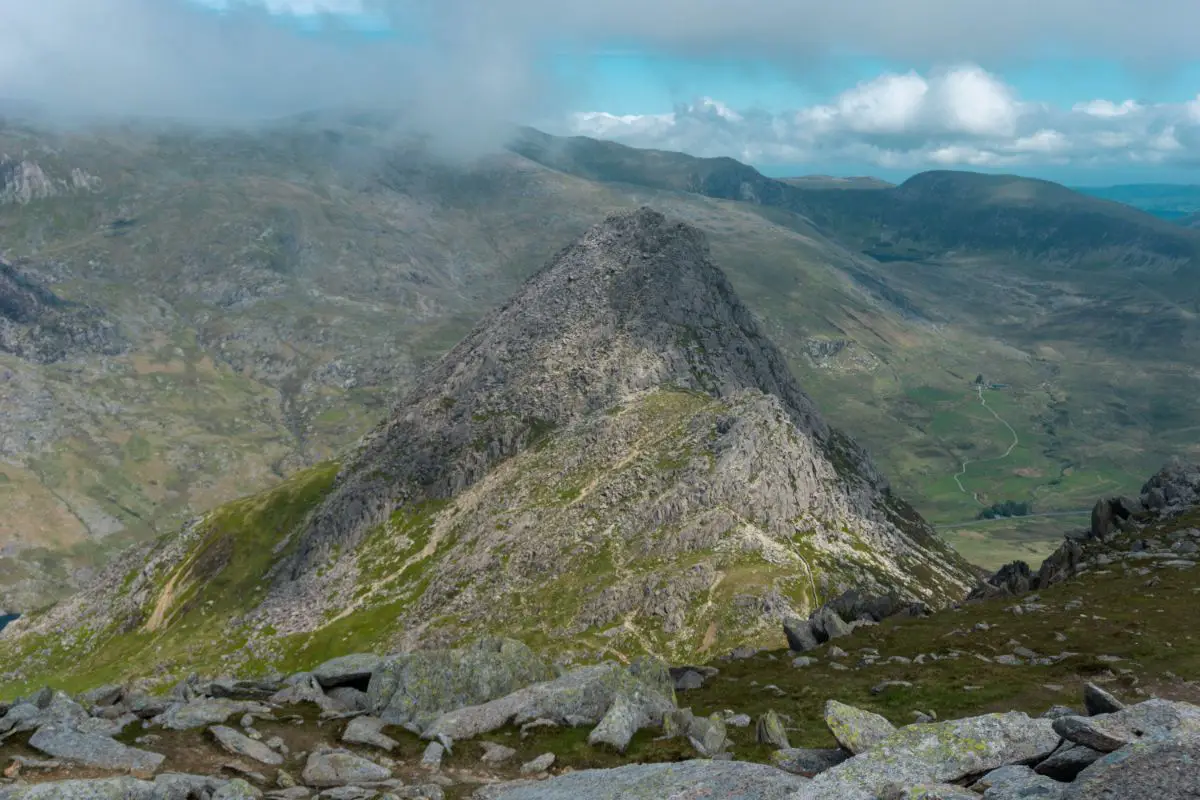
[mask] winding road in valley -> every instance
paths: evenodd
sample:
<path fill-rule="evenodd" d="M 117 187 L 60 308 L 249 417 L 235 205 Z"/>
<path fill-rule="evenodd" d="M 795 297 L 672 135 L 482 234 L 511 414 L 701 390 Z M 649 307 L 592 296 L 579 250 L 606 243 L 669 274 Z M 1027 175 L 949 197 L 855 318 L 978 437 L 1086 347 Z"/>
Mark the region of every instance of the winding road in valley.
<path fill-rule="evenodd" d="M 983 387 L 980 383 L 976 387 L 980 402 L 985 409 L 998 421 L 1005 426 L 1012 435 L 1013 439 L 1006 450 L 1002 455 L 992 458 L 976 460 L 968 459 L 963 460 L 959 472 L 954 475 L 954 479 L 958 487 L 963 494 L 970 494 L 975 501 L 981 506 L 986 506 L 978 497 L 977 493 L 967 491 L 962 483 L 962 479 L 966 474 L 969 465 L 973 463 L 984 463 L 1003 460 L 1008 458 L 1020 443 L 1019 435 L 1016 430 L 993 409 L 988 405 L 983 394 Z"/>

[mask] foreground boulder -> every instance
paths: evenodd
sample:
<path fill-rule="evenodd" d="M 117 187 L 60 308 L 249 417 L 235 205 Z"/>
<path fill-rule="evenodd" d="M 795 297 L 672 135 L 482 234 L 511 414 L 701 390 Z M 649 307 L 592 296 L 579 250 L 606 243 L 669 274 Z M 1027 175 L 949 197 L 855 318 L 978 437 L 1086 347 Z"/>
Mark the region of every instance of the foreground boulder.
<path fill-rule="evenodd" d="M 156 771 L 165 759 L 162 755 L 124 745 L 107 736 L 50 727 L 42 727 L 28 741 L 31 747 L 47 755 L 81 765 L 115 771 L 151 774 Z"/>
<path fill-rule="evenodd" d="M 827 725 L 840 746 L 851 754 L 859 754 L 882 742 L 895 733 L 896 727 L 880 715 L 853 707 L 831 699 L 826 703 L 824 719 Z"/>
<path fill-rule="evenodd" d="M 584 770 L 537 782 L 522 782 L 484 787 L 473 793 L 474 800 L 622 800 L 626 798 L 642 798 L 660 800 L 667 798 L 709 798 L 727 800 L 783 800 L 806 787 L 808 780 L 768 766 L 743 762 L 694 760 L 675 763 L 630 765 L 613 769 Z"/>
<path fill-rule="evenodd" d="M 512 639 L 482 639 L 469 647 L 452 650 L 426 650 L 394 656 L 383 662 L 371 675 L 367 698 L 372 712 L 387 724 L 396 725 L 412 724 L 422 729 L 446 712 L 476 705 L 509 695 L 531 684 L 552 679 L 554 672 L 523 643 Z"/>
<path fill-rule="evenodd" d="M 321 788 L 380 782 L 391 778 L 391 770 L 346 750 L 336 749 L 323 749 L 310 754 L 302 774 L 303 782 L 309 786 Z"/>
<path fill-rule="evenodd" d="M 448 737 L 455 740 L 473 738 L 511 724 L 519 725 L 536 720 L 547 720 L 559 725 L 574 727 L 600 724 L 620 696 L 620 720 L 612 720 L 606 727 L 617 738 L 624 738 L 634 721 L 641 726 L 660 725 L 665 714 L 674 711 L 673 682 L 665 668 L 656 671 L 636 664 L 627 669 L 611 662 L 575 669 L 554 680 L 534 684 L 489 702 L 450 711 L 437 718 L 422 734 L 425 739 Z"/>
<path fill-rule="evenodd" d="M 172 704 L 162 713 L 152 719 L 151 723 L 172 730 L 185 730 L 223 724 L 232 716 L 249 713 L 270 714 L 271 709 L 262 703 L 250 701 L 239 701 L 226 698 L 200 697 L 189 702 Z"/>
<path fill-rule="evenodd" d="M 1066 800 L 1193 800 L 1200 796 L 1200 733 L 1178 731 L 1131 744 L 1100 759 L 1083 770 L 1065 793 Z"/>
<path fill-rule="evenodd" d="M 1169 734 L 1177 729 L 1183 729 L 1200 734 L 1200 708 L 1186 704 L 1157 699 L 1152 699 L 1115 712 L 1088 717 L 1068 716 L 1056 719 L 1053 723 L 1054 730 L 1065 739 L 1100 752 L 1111 752 L 1146 737 Z"/>
<path fill-rule="evenodd" d="M 818 775 L 812 781 L 810 800 L 856 800 L 860 797 L 872 797 L 896 785 L 907 786 L 923 783 L 951 783 L 970 775 L 981 774 L 1005 765 L 1043 759 L 1058 747 L 1059 739 L 1050 720 L 1032 718 L 1018 711 L 943 722 L 911 725 L 896 731 L 864 752 Z"/>

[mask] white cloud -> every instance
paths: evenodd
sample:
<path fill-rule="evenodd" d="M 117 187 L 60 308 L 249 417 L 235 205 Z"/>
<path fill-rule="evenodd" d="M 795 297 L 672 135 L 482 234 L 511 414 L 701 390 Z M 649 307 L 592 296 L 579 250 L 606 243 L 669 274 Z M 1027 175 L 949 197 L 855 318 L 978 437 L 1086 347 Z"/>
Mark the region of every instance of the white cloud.
<path fill-rule="evenodd" d="M 712 115 L 713 100 L 678 108 L 669 114 L 618 117 L 600 114 L 572 114 L 557 131 L 608 138 L 639 146 L 675 149 L 701 156 L 731 155 L 761 164 L 855 162 L 890 169 L 949 167 L 1020 168 L 1074 163 L 1096 165 L 1197 163 L 1200 159 L 1200 96 L 1187 103 L 1144 104 L 1129 100 L 1094 99 L 1077 103 L 1068 109 L 1022 101 L 1011 87 L 977 66 L 965 65 L 922 76 L 916 73 L 884 75 L 848 89 L 829 103 L 775 114 L 742 110 L 740 114 Z"/>

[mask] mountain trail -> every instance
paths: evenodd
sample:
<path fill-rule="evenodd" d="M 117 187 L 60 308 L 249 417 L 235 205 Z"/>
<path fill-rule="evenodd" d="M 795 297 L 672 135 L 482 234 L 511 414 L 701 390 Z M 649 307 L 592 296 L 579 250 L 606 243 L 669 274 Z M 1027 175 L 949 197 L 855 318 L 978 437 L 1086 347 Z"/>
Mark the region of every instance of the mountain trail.
<path fill-rule="evenodd" d="M 1006 427 L 1013 436 L 1013 440 L 1002 455 L 992 458 L 975 460 L 969 459 L 963 459 L 960 471 L 953 476 L 958 487 L 963 494 L 968 494 L 961 480 L 966 474 L 968 466 L 973 463 L 978 464 L 1004 460 L 1008 458 L 1016 447 L 1020 444 L 1019 436 L 1016 430 L 993 409 L 987 404 L 986 399 L 983 395 L 983 388 L 980 384 L 976 388 L 982 406 L 998 421 Z M 981 507 L 986 505 L 978 496 L 978 492 L 970 492 L 972 497 Z"/>

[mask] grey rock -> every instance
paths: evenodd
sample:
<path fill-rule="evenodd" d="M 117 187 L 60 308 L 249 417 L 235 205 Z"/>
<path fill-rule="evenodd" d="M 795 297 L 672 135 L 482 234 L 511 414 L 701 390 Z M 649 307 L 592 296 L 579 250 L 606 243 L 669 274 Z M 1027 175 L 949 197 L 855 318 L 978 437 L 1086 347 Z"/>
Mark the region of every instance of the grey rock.
<path fill-rule="evenodd" d="M 1019 711 L 929 724 L 914 724 L 898 730 L 866 751 L 816 776 L 812 781 L 809 800 L 857 800 L 859 795 L 846 794 L 848 786 L 867 798 L 896 784 L 905 786 L 923 783 L 948 783 L 1009 764 L 1042 760 L 1057 747 L 1060 740 L 1049 720 L 1034 719 Z"/>
<path fill-rule="evenodd" d="M 1045 719 L 1055 719 L 1070 716 L 1077 716 L 1078 712 L 1074 709 L 1066 706 L 1058 705 L 1053 705 L 1039 716 Z"/>
<path fill-rule="evenodd" d="M 124 688 L 120 685 L 105 685 L 79 694 L 77 699 L 80 704 L 89 709 L 94 708 L 111 706 L 117 704 L 121 699 L 124 693 Z"/>
<path fill-rule="evenodd" d="M 784 631 L 790 650 L 800 653 L 806 652 L 817 648 L 819 643 L 813 633 L 809 620 L 796 617 L 791 617 L 784 621 Z"/>
<path fill-rule="evenodd" d="M 785 800 L 806 786 L 807 780 L 764 765 L 743 762 L 699 760 L 660 764 L 636 764 L 610 769 L 577 771 L 545 780 L 488 786 L 477 790 L 473 796 L 474 800 L 663 800 L 667 798 L 709 798 L 725 800 Z"/>
<path fill-rule="evenodd" d="M 827 725 L 840 746 L 852 754 L 858 754 L 868 750 L 894 733 L 896 729 L 894 725 L 880 715 L 853 707 L 830 699 L 825 705 L 824 718 Z"/>
<path fill-rule="evenodd" d="M 756 742 L 766 744 L 777 749 L 789 749 L 790 745 L 783 721 L 775 711 L 769 710 L 759 718 L 756 727 Z"/>
<path fill-rule="evenodd" d="M 30 746 L 46 755 L 87 766 L 117 771 L 153 774 L 166 758 L 159 754 L 126 746 L 107 736 L 51 727 L 42 727 L 37 730 L 28 742 Z"/>
<path fill-rule="evenodd" d="M 618 694 L 601 720 L 589 734 L 588 743 L 593 746 L 606 745 L 620 752 L 624 752 L 632 738 L 640 730 L 647 727 L 661 725 L 662 717 L 661 712 L 657 719 L 652 718 L 646 703 L 638 699 L 631 699 L 623 694 Z"/>
<path fill-rule="evenodd" d="M 309 755 L 302 773 L 302 781 L 309 786 L 321 788 L 379 782 L 391 778 L 391 770 L 345 750 L 331 750 L 315 751 Z"/>
<path fill-rule="evenodd" d="M 715 713 L 707 717 L 691 717 L 686 732 L 686 736 L 693 747 L 699 754 L 707 758 L 713 758 L 722 755 L 729 743 L 727 729 L 721 715 Z"/>
<path fill-rule="evenodd" d="M 703 676 L 696 672 L 691 670 L 687 670 L 675 679 L 675 689 L 683 691 L 702 688 L 704 684 L 704 680 Z"/>
<path fill-rule="evenodd" d="M 156 796 L 155 784 L 129 777 L 88 780 L 72 780 L 56 781 L 30 785 L 0 786 L 0 800 L 160 800 L 161 795 Z"/>
<path fill-rule="evenodd" d="M 283 706 L 310 703 L 315 705 L 327 714 L 338 714 L 345 710 L 342 705 L 328 696 L 315 677 L 310 673 L 302 673 L 289 677 L 286 687 L 278 691 L 269 698 L 269 702 L 275 705 Z"/>
<path fill-rule="evenodd" d="M 510 694 L 477 706 L 462 707 L 444 714 L 431 723 L 422 735 L 429 740 L 443 734 L 458 739 L 471 739 L 510 724 L 520 725 L 536 720 L 547 720 L 565 726 L 594 725 L 599 724 L 617 696 L 622 695 L 636 704 L 641 704 L 647 718 L 654 724 L 660 724 L 664 715 L 675 709 L 673 700 L 663 696 L 630 671 L 616 664 L 605 663 L 575 669 L 553 680 L 528 686 Z"/>
<path fill-rule="evenodd" d="M 485 741 L 480 743 L 484 751 L 480 761 L 490 765 L 499 765 L 505 763 L 515 757 L 518 752 L 514 749 L 495 742 Z"/>
<path fill-rule="evenodd" d="M 342 736 L 342 742 L 350 744 L 362 744 L 372 746 L 389 752 L 398 746 L 398 742 L 381 732 L 386 723 L 376 717 L 368 716 L 359 716 L 350 720 Z"/>
<path fill-rule="evenodd" d="M 833 608 L 823 607 L 816 612 L 809 620 L 813 634 L 818 643 L 824 643 L 832 639 L 843 637 L 852 632 L 852 629 Z"/>
<path fill-rule="evenodd" d="M 1034 767 L 1036 773 L 1064 782 L 1072 781 L 1085 768 L 1103 756 L 1102 752 L 1068 742 Z"/>
<path fill-rule="evenodd" d="M 209 732 L 223 749 L 231 754 L 246 757 L 264 764 L 276 766 L 283 764 L 283 756 L 263 743 L 250 738 L 234 729 L 223 725 L 218 725 L 209 728 Z"/>
<path fill-rule="evenodd" d="M 841 748 L 823 749 L 801 748 L 789 748 L 778 750 L 772 754 L 772 762 L 779 768 L 790 773 L 810 777 L 826 770 L 841 763 L 849 758 L 850 754 Z"/>
<path fill-rule="evenodd" d="M 421 759 L 421 766 L 426 768 L 435 770 L 440 769 L 442 760 L 446 750 L 443 744 L 435 741 L 428 744 L 423 753 Z"/>
<path fill-rule="evenodd" d="M 171 705 L 162 713 L 152 719 L 151 723 L 172 730 L 185 730 L 225 723 L 230 717 L 247 713 L 270 714 L 271 709 L 261 703 L 250 701 L 241 701 L 224 698 L 199 698 L 190 702 Z"/>
<path fill-rule="evenodd" d="M 466 648 L 458 650 L 429 650 L 405 654 L 388 658 L 371 677 L 368 692 L 373 712 L 387 723 L 399 725 L 410 721 L 423 728 L 446 712 L 479 705 L 511 694 L 532 684 L 553 678 L 553 672 L 524 643 L 507 639 L 483 639 Z"/>
<path fill-rule="evenodd" d="M 366 684 L 385 662 L 383 657 L 373 654 L 352 654 L 335 658 L 318 666 L 311 673 L 324 690 L 356 684 Z"/>
<path fill-rule="evenodd" d="M 988 773 L 972 785 L 972 789 L 976 791 L 983 790 L 984 800 L 1024 800 L 1025 798 L 1047 800 L 1061 800 L 1066 788 L 1064 784 L 1037 773 L 1026 765 L 1006 765 Z"/>
<path fill-rule="evenodd" d="M 354 712 L 360 711 L 364 712 L 370 710 L 370 700 L 366 692 L 349 686 L 339 686 L 326 691 L 326 696 L 344 710 Z"/>
<path fill-rule="evenodd" d="M 1086 712 L 1089 716 L 1118 712 L 1127 707 L 1113 695 L 1092 682 L 1085 683 L 1083 699 Z"/>
<path fill-rule="evenodd" d="M 241 779 L 233 779 L 218 789 L 212 796 L 212 800 L 261 800 L 263 793 L 252 785 Z"/>
<path fill-rule="evenodd" d="M 1054 721 L 1054 730 L 1065 739 L 1102 752 L 1111 752 L 1144 737 L 1168 733 L 1180 728 L 1200 732 L 1200 708 L 1188 704 L 1156 699 L 1152 699 L 1113 713 L 1087 717 L 1078 716 L 1061 718 Z"/>
<path fill-rule="evenodd" d="M 979 800 L 980 795 L 956 785 L 935 783 L 921 783 L 900 790 L 895 794 L 889 795 L 889 800 Z"/>
<path fill-rule="evenodd" d="M 556 759 L 555 753 L 547 752 L 522 765 L 520 769 L 521 774 L 539 774 L 548 771 L 553 765 Z"/>
<path fill-rule="evenodd" d="M 1126 746 L 1101 758 L 1083 770 L 1065 793 L 1066 800 L 1194 800 L 1200 796 L 1200 737 L 1189 731 L 1177 731 L 1148 738 Z"/>
<path fill-rule="evenodd" d="M 882 694 L 894 690 L 912 688 L 913 684 L 908 681 L 894 680 L 884 681 L 871 688 L 871 693 L 875 695 Z"/>

